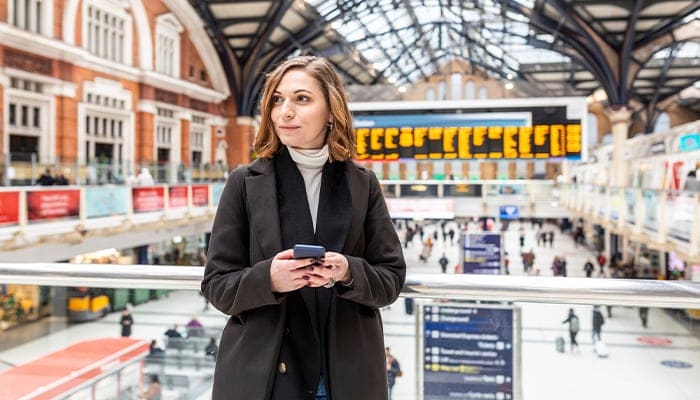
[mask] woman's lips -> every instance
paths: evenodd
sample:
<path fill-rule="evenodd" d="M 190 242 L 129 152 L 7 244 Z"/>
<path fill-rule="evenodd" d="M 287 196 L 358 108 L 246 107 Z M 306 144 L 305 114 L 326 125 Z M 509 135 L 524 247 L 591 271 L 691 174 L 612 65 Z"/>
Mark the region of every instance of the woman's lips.
<path fill-rule="evenodd" d="M 295 130 L 299 128 L 298 126 L 284 125 L 283 126 L 279 126 L 279 129 L 282 131 L 291 131 Z"/>

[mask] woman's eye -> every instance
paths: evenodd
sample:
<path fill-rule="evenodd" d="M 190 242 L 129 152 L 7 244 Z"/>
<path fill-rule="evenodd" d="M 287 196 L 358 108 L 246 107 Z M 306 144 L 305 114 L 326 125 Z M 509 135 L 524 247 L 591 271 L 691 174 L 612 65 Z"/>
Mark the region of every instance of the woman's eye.
<path fill-rule="evenodd" d="M 273 96 L 272 99 L 272 103 L 275 104 L 279 104 L 283 102 L 283 100 L 281 96 Z"/>
<path fill-rule="evenodd" d="M 297 97 L 297 101 L 301 103 L 305 103 L 310 101 L 310 98 L 308 96 L 304 95 L 300 95 Z"/>

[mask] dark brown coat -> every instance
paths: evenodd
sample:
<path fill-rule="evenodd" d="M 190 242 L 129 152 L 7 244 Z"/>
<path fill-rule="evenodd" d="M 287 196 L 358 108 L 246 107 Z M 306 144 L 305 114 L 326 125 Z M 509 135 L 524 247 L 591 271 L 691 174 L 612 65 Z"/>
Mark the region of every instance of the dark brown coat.
<path fill-rule="evenodd" d="M 248 166 L 239 168 L 231 174 L 222 195 L 215 218 L 202 287 L 203 294 L 218 309 L 231 316 L 223 332 L 215 370 L 213 399 L 267 400 L 272 385 L 279 373 L 278 359 L 285 328 L 285 297 L 273 294 L 270 281 L 271 257 L 283 250 L 279 222 L 274 166 L 271 159 L 259 159 Z M 348 259 L 354 282 L 350 289 L 336 284 L 330 312 L 328 333 L 329 371 L 332 400 L 385 400 L 387 395 L 383 333 L 379 308 L 391 304 L 398 297 L 405 278 L 405 264 L 400 244 L 386 208 L 379 184 L 374 174 L 348 161 L 346 167 L 352 200 L 352 220 L 343 251 Z M 285 373 L 298 366 L 287 364 Z"/>

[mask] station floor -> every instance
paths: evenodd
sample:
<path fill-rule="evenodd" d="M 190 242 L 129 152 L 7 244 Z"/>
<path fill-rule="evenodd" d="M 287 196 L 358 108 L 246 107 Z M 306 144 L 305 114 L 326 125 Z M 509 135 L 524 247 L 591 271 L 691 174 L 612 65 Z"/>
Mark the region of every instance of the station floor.
<path fill-rule="evenodd" d="M 612 307 L 612 318 L 606 318 L 601 337 L 608 344 L 609 358 L 600 358 L 594 353 L 591 333 L 592 305 L 577 305 L 521 303 L 522 316 L 521 351 L 522 400 L 611 400 L 615 399 L 654 400 L 663 399 L 700 400 L 700 339 L 690 331 L 696 328 L 660 309 L 650 309 L 648 328 L 642 327 L 637 307 Z M 118 313 L 113 313 L 95 322 L 68 325 L 61 318 L 51 318 L 0 333 L 0 371 L 25 362 L 83 339 L 119 335 Z M 164 299 L 136 306 L 133 313 L 134 319 L 133 337 L 149 340 L 162 337 L 163 332 L 174 323 L 184 325 L 194 314 L 206 327 L 224 327 L 225 316 L 210 308 L 204 312 L 204 299 L 194 291 L 176 291 Z M 417 400 L 416 316 L 405 314 L 404 300 L 400 298 L 394 305 L 383 310 L 385 341 L 400 362 L 404 375 L 397 380 L 392 400 Z M 536 255 L 535 266 L 542 275 L 552 275 L 550 267 L 554 256 L 565 256 L 569 276 L 584 277 L 583 265 L 590 252 L 581 247 L 577 249 L 569 236 L 562 235 L 555 226 L 545 225 L 543 230 L 552 230 L 555 234 L 553 247 L 537 247 L 534 230 L 528 222 L 523 225 L 526 234 L 525 249 L 533 249 Z M 444 251 L 452 267 L 459 259 L 457 246 L 444 243 L 440 236 L 427 263 L 419 260 L 420 245 L 417 238 L 405 251 L 409 272 L 440 273 L 438 260 Z M 512 274 L 523 275 L 518 238 L 519 223 L 513 223 L 505 235 L 505 244 L 511 260 L 510 269 Z M 561 324 L 571 306 L 580 317 L 581 331 L 578 336 L 580 351 L 570 352 L 566 326 Z M 566 352 L 560 353 L 555 350 L 555 338 L 561 335 L 567 339 Z M 426 228 L 426 234 L 438 227 L 434 225 Z M 207 393 L 199 399 L 210 398 Z"/>

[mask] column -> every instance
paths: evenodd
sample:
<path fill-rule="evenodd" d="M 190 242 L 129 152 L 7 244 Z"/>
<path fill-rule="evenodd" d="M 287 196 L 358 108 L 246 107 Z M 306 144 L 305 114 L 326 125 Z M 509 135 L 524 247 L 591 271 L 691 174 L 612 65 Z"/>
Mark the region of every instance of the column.
<path fill-rule="evenodd" d="M 245 164 L 251 161 L 250 157 L 256 130 L 254 118 L 243 116 L 238 116 L 233 124 L 228 124 L 226 130 L 226 136 L 225 140 L 228 144 L 227 153 L 227 164 L 230 169 L 238 165 Z"/>
<path fill-rule="evenodd" d="M 180 118 L 181 125 L 180 126 L 181 135 L 180 152 L 180 162 L 186 167 L 191 167 L 191 139 L 190 135 L 191 121 L 191 114 L 187 114 L 185 115 L 181 115 Z"/>
<path fill-rule="evenodd" d="M 147 110 L 143 110 L 139 109 L 137 116 L 137 125 L 133 131 L 138 133 L 135 136 L 134 145 L 137 150 L 135 165 L 136 171 L 139 171 L 141 165 L 150 163 L 154 161 L 154 141 L 155 119 L 154 115 L 155 111 L 155 106 L 151 110 L 150 106 Z"/>
<path fill-rule="evenodd" d="M 624 158 L 625 144 L 631 123 L 631 110 L 625 105 L 612 105 L 606 111 L 612 125 L 612 140 L 613 144 L 612 163 L 610 185 L 614 187 L 623 187 L 627 186 L 627 166 Z"/>

